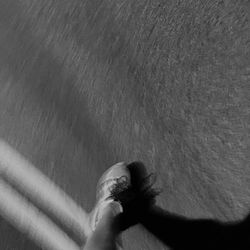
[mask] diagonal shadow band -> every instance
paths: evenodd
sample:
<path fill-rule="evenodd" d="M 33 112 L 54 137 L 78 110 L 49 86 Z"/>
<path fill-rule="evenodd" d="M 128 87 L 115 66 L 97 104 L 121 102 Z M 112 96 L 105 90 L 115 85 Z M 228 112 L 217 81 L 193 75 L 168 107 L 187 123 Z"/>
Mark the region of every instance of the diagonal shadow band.
<path fill-rule="evenodd" d="M 94 111 L 89 109 L 88 104 L 84 97 L 73 85 L 77 80 L 77 76 L 70 71 L 70 69 L 64 67 L 63 62 L 58 61 L 52 50 L 48 48 L 41 42 L 39 38 L 35 37 L 32 31 L 32 24 L 25 21 L 23 17 L 22 9 L 16 1 L 10 1 L 7 3 L 1 3 L 0 12 L 0 17 L 1 29 L 4 35 L 0 37 L 0 52 L 1 56 L 0 63 L 4 68 L 6 68 L 11 76 L 20 83 L 21 82 L 25 91 L 29 94 L 29 98 L 35 98 L 39 104 L 46 113 L 54 116 L 65 125 L 69 132 L 73 135 L 74 139 L 82 145 L 95 165 L 99 167 L 108 165 L 102 163 L 113 162 L 116 157 L 111 147 L 109 142 L 101 132 L 98 125 L 91 114 Z M 23 22 L 23 27 L 18 25 Z M 105 170 L 104 167 L 101 172 Z"/>

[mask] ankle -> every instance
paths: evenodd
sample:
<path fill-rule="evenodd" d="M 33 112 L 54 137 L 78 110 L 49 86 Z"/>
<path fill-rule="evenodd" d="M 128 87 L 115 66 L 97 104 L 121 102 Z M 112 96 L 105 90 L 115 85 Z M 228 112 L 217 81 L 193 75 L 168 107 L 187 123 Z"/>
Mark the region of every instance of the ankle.
<path fill-rule="evenodd" d="M 110 201 L 103 210 L 102 213 L 100 220 L 97 225 L 98 229 L 100 227 L 104 229 L 102 230 L 110 230 L 113 232 L 117 232 L 118 234 L 120 230 L 119 229 L 118 221 L 116 219 L 118 215 L 122 213 L 122 207 L 120 203 L 115 201 Z"/>

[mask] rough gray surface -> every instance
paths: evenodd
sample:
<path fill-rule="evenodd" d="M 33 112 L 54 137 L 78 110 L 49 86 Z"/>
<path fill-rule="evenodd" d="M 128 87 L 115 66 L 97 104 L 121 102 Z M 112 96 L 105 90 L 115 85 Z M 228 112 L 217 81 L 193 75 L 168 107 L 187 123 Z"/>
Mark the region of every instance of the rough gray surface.
<path fill-rule="evenodd" d="M 241 218 L 248 212 L 250 205 L 250 21 L 250 6 L 248 1 L 218 0 L 211 1 L 183 0 L 176 1 L 150 0 L 7 0 L 0 0 L 0 135 L 51 178 L 87 210 L 91 209 L 94 203 L 96 182 L 104 170 L 117 161 L 143 160 L 150 171 L 157 171 L 160 183 L 164 190 L 158 202 L 166 209 L 192 217 L 213 217 L 225 220 Z M 4 250 L 27 249 L 35 248 L 29 241 L 2 220 L 0 224 L 1 239 L 0 248 Z M 125 234 L 125 249 L 160 249 L 161 245 L 140 229 L 135 228 Z"/>

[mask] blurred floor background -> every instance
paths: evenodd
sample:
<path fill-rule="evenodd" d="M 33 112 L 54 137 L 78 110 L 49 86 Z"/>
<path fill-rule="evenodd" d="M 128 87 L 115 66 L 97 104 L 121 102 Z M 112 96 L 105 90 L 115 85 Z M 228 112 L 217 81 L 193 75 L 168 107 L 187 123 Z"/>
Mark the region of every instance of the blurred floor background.
<path fill-rule="evenodd" d="M 105 169 L 116 162 L 142 160 L 150 171 L 157 171 L 159 184 L 164 191 L 158 201 L 160 205 L 169 210 L 190 217 L 211 217 L 227 221 L 241 218 L 248 213 L 250 206 L 250 15 L 250 5 L 248 1 L 214 0 L 205 1 L 189 0 L 55 0 L 0 0 L 0 137 L 5 140 L 48 176 L 86 210 L 90 211 L 95 202 L 95 187 L 98 179 Z M 2 218 L 0 222 L 0 250 L 37 249 L 24 235 L 18 232 Z M 135 227 L 124 234 L 125 249 L 167 249 L 140 228 Z"/>

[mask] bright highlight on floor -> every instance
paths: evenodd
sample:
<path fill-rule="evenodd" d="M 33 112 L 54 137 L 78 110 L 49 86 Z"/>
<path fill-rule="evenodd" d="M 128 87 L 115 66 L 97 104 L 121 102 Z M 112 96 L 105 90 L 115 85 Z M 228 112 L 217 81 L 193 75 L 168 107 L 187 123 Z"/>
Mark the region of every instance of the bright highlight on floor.
<path fill-rule="evenodd" d="M 32 240 L 44 249 L 53 250 L 77 250 L 81 248 L 61 229 L 44 214 L 39 209 L 39 207 L 46 211 L 57 218 L 60 222 L 80 238 L 84 239 L 89 234 L 90 230 L 88 223 L 88 214 L 79 206 L 62 190 L 58 187 L 47 177 L 29 162 L 8 144 L 4 141 L 0 139 L 0 197 L 1 201 L 0 206 L 0 214 L 8 221 L 19 230 L 24 233 Z M 28 197 L 30 201 L 34 201 L 39 206 L 35 206 L 18 192 L 24 193 Z"/>

